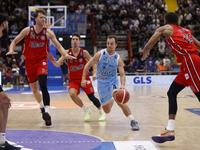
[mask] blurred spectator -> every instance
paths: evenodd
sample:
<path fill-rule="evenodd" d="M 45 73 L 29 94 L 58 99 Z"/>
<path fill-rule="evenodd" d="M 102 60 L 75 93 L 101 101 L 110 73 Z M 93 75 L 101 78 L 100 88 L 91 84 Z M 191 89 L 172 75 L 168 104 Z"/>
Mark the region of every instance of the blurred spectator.
<path fill-rule="evenodd" d="M 110 27 L 108 23 L 106 22 L 104 22 L 103 26 L 102 24 L 101 30 L 103 30 L 102 33 L 105 33 L 106 36 L 106 38 L 110 29 Z"/>
<path fill-rule="evenodd" d="M 147 68 L 149 66 L 149 62 L 151 62 L 153 66 L 155 66 L 155 62 L 152 56 L 153 55 L 150 55 L 147 60 Z"/>
<path fill-rule="evenodd" d="M 176 60 L 173 60 L 173 62 L 170 69 L 172 71 L 180 71 L 179 65 L 177 65 Z"/>
<path fill-rule="evenodd" d="M 170 60 L 168 57 L 168 55 L 165 55 L 164 59 L 163 57 L 163 62 L 165 66 L 170 66 L 171 61 Z"/>
<path fill-rule="evenodd" d="M 18 25 L 16 21 L 12 26 L 11 24 L 10 30 L 13 31 L 18 31 Z"/>
<path fill-rule="evenodd" d="M 127 30 L 125 29 L 129 29 L 129 24 L 127 18 L 125 17 L 123 21 L 122 19 L 122 29 Z"/>
<path fill-rule="evenodd" d="M 166 75 L 166 72 L 162 72 L 165 71 L 165 66 L 162 59 L 161 58 L 160 63 L 158 66 L 157 71 L 160 72 L 162 71 L 161 75 L 162 73 L 162 75 Z"/>
<path fill-rule="evenodd" d="M 138 27 L 139 25 L 139 21 L 136 16 L 132 22 L 134 22 L 134 25 Z"/>
<path fill-rule="evenodd" d="M 165 43 L 161 37 L 158 43 L 158 45 L 159 57 L 164 58 L 165 54 L 165 45 L 166 47 Z"/>
<path fill-rule="evenodd" d="M 138 64 L 135 58 L 133 57 L 132 61 L 131 61 L 127 67 L 127 72 L 135 72 L 138 65 Z"/>
<path fill-rule="evenodd" d="M 12 72 L 13 80 L 13 85 L 19 85 L 19 66 L 18 68 L 17 64 L 13 64 Z"/>
<path fill-rule="evenodd" d="M 146 64 L 148 64 L 146 68 L 146 71 L 144 72 L 156 72 L 156 69 L 152 62 L 153 61 L 148 61 L 150 62 Z"/>
<path fill-rule="evenodd" d="M 127 67 L 130 63 L 128 56 L 127 56 L 124 61 L 124 70 L 127 71 Z"/>
<path fill-rule="evenodd" d="M 115 19 L 115 13 L 113 11 L 111 6 L 109 6 L 106 12 L 107 17 L 110 19 L 112 18 Z"/>
<path fill-rule="evenodd" d="M 5 76 L 3 78 L 3 83 L 8 86 L 11 86 L 13 80 L 12 71 L 10 67 L 6 67 Z"/>
<path fill-rule="evenodd" d="M 95 25 L 96 35 L 97 37 L 101 37 L 101 27 L 100 22 L 97 22 L 97 25 Z"/>
<path fill-rule="evenodd" d="M 192 17 L 191 13 L 187 10 L 185 14 L 184 12 L 185 24 L 186 26 L 191 22 L 192 18 Z"/>
<path fill-rule="evenodd" d="M 158 21 L 155 21 L 155 24 L 154 22 L 152 26 L 153 30 L 154 31 L 161 26 L 156 22 Z"/>
<path fill-rule="evenodd" d="M 195 37 L 198 37 L 196 38 L 200 37 L 200 26 L 199 22 L 197 22 L 194 28 Z"/>

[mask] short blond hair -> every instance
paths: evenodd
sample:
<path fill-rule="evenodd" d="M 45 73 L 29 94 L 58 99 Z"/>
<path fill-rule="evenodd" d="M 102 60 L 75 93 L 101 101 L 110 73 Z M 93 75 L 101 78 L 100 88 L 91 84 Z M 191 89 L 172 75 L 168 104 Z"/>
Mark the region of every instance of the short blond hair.
<path fill-rule="evenodd" d="M 39 13 L 43 13 L 41 14 L 46 15 L 46 11 L 44 9 L 40 8 L 38 9 L 36 9 L 33 15 L 35 20 L 35 18 L 37 18 Z"/>

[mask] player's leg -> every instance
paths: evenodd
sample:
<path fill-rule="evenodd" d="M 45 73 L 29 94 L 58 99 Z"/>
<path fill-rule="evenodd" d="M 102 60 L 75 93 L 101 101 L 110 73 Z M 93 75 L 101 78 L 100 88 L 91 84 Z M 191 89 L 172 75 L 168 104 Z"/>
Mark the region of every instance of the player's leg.
<path fill-rule="evenodd" d="M 15 147 L 7 143 L 5 137 L 5 133 L 7 121 L 8 115 L 8 109 L 10 105 L 10 100 L 7 96 L 5 92 L 3 91 L 1 87 L 0 88 L 0 149 L 2 150 L 11 149 L 15 150 L 19 150 L 20 148 Z"/>
<path fill-rule="evenodd" d="M 177 111 L 177 96 L 179 92 L 185 88 L 185 86 L 178 83 L 174 81 L 171 85 L 167 93 L 168 97 L 169 105 L 169 118 L 168 123 L 166 128 L 162 133 L 152 137 L 153 141 L 160 143 L 163 143 L 167 141 L 173 141 L 175 139 L 174 130 L 175 118 Z"/>
<path fill-rule="evenodd" d="M 99 99 L 96 98 L 94 94 L 94 89 L 91 81 L 89 77 L 87 79 L 88 82 L 87 87 L 81 87 L 85 92 L 86 93 L 88 97 L 99 110 L 100 115 L 98 121 L 105 121 L 106 117 L 106 116 L 103 110 L 100 102 Z"/>
<path fill-rule="evenodd" d="M 100 102 L 94 95 L 94 93 L 89 94 L 87 95 L 88 97 L 99 110 L 100 115 L 98 121 L 105 121 L 106 117 L 105 112 L 104 112 Z"/>
<path fill-rule="evenodd" d="M 110 113 L 111 111 L 112 105 L 113 107 L 114 99 L 112 97 L 108 102 L 102 105 L 103 109 L 106 114 Z"/>
<path fill-rule="evenodd" d="M 42 100 L 41 93 L 40 95 L 39 89 L 39 85 L 38 80 L 35 81 L 30 83 L 30 86 L 32 90 L 33 94 L 35 98 L 39 104 L 42 103 L 43 103 Z M 43 104 L 42 105 L 43 107 Z"/>
<path fill-rule="evenodd" d="M 92 113 L 90 109 L 85 106 L 82 101 L 78 96 L 78 94 L 81 92 L 79 91 L 81 86 L 80 85 L 80 84 L 73 81 L 70 81 L 69 84 L 69 94 L 71 98 L 74 102 L 76 104 L 81 108 L 83 109 L 85 114 L 84 119 L 86 121 L 90 119 L 90 117 L 91 113 Z"/>
<path fill-rule="evenodd" d="M 42 93 L 43 103 L 44 105 L 43 116 L 42 116 L 45 121 L 45 123 L 48 127 L 49 126 L 53 123 L 51 123 L 50 108 L 50 98 L 49 93 L 47 87 L 47 75 L 41 74 L 42 75 L 38 75 L 39 85 Z"/>
<path fill-rule="evenodd" d="M 139 130 L 140 129 L 138 124 L 135 120 L 130 110 L 130 109 L 127 104 L 120 104 L 116 99 L 116 94 L 117 90 L 114 90 L 113 92 L 113 96 L 115 101 L 122 110 L 125 116 L 130 120 L 130 124 L 132 128 L 132 130 Z"/>

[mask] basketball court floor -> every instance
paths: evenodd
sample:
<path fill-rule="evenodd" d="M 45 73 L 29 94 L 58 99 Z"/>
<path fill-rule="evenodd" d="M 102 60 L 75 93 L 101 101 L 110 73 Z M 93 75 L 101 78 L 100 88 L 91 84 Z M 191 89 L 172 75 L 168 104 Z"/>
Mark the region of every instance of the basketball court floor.
<path fill-rule="evenodd" d="M 6 134 L 6 138 L 13 144 L 22 147 L 22 150 L 91 150 L 89 149 L 96 150 L 197 150 L 200 146 L 199 138 L 200 132 L 200 104 L 189 88 L 184 89 L 178 96 L 178 111 L 175 124 L 175 140 L 171 142 L 167 142 L 162 144 L 157 144 L 151 140 L 151 136 L 161 133 L 166 127 L 168 119 L 168 103 L 167 94 L 168 86 L 128 86 L 126 87 L 129 92 L 131 97 L 128 103 L 135 119 L 139 123 L 140 129 L 139 131 L 132 131 L 129 120 L 124 115 L 115 102 L 110 114 L 107 114 L 106 122 L 98 122 L 99 112 L 88 99 L 85 93 L 81 92 L 79 96 L 83 100 L 84 104 L 92 110 L 92 114 L 90 120 L 84 123 L 84 111 L 73 103 L 68 94 L 68 86 L 49 86 L 48 88 L 50 93 L 51 103 L 51 114 L 53 126 L 49 127 L 45 126 L 37 103 L 32 94 L 30 87 L 26 87 L 10 87 L 12 88 L 2 87 L 12 101 L 12 106 L 9 111 L 9 115 Z M 96 92 L 96 96 L 98 97 L 98 93 Z"/>

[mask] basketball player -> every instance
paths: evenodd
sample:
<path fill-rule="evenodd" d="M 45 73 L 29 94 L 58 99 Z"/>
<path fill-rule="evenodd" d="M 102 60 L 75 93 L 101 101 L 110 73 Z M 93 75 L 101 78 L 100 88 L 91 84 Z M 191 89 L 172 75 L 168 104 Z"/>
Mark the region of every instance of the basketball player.
<path fill-rule="evenodd" d="M 49 93 L 47 87 L 47 56 L 49 52 L 49 46 L 48 48 L 49 40 L 50 38 L 58 50 L 64 57 L 69 58 L 74 58 L 66 54 L 64 49 L 57 40 L 55 35 L 51 30 L 44 27 L 45 23 L 46 15 L 46 13 L 44 9 L 37 9 L 34 13 L 34 17 L 36 24 L 36 25 L 24 28 L 20 33 L 12 42 L 10 46 L 10 49 L 7 55 L 14 54 L 18 53 L 13 51 L 17 43 L 21 41 L 24 37 L 25 39 L 24 47 L 23 52 L 23 54 L 26 58 L 25 68 L 27 73 L 28 80 L 30 84 L 30 86 L 33 92 L 34 96 L 39 104 L 42 112 L 42 116 L 45 121 L 45 125 L 49 126 L 53 123 L 51 123 L 51 118 L 49 113 L 50 105 L 50 98 Z M 42 94 L 42 99 L 39 91 L 39 86 L 40 86 Z M 43 97 L 43 102 L 42 100 Z"/>
<path fill-rule="evenodd" d="M 175 117 L 177 112 L 177 96 L 179 92 L 183 90 L 186 86 L 190 86 L 191 89 L 198 99 L 200 102 L 200 68 L 199 70 L 200 59 L 197 53 L 197 48 L 200 49 L 200 43 L 196 38 L 192 36 L 192 32 L 189 30 L 185 28 L 176 25 L 177 23 L 178 18 L 176 14 L 171 12 L 170 12 L 165 15 L 165 21 L 166 25 L 161 27 L 156 30 L 154 34 L 146 45 L 145 44 L 143 55 L 141 59 L 144 60 L 148 57 L 150 50 L 156 43 L 159 39 L 159 38 L 163 38 L 168 46 L 172 49 L 172 52 L 176 55 L 177 59 L 177 62 L 182 63 L 180 67 L 180 71 L 174 80 L 169 89 L 167 93 L 169 102 L 169 117 L 168 124 L 165 130 L 160 134 L 152 137 L 152 138 L 155 142 L 162 143 L 168 141 L 172 141 L 175 139 L 174 130 Z"/>
<path fill-rule="evenodd" d="M 11 145 L 5 140 L 5 133 L 7 121 L 8 115 L 8 109 L 11 105 L 10 103 L 10 99 L 8 98 L 6 94 L 3 90 L 1 86 L 0 87 L 0 150 L 18 150 L 22 148 L 18 148 Z M 9 20 L 8 16 L 2 13 L 0 13 L 0 38 L 5 39 L 7 38 L 8 34 L 8 20 Z"/>
<path fill-rule="evenodd" d="M 109 35 L 107 39 L 107 48 L 100 51 L 95 54 L 89 61 L 86 65 L 83 72 L 82 81 L 81 83 L 82 87 L 87 87 L 87 80 L 86 76 L 89 69 L 92 65 L 97 64 L 97 71 L 98 91 L 101 103 L 105 113 L 109 113 L 110 112 L 114 102 L 114 99 L 118 105 L 122 110 L 126 117 L 128 117 L 131 123 L 132 129 L 133 130 L 139 130 L 139 126 L 137 122 L 135 121 L 133 116 L 127 104 L 121 104 L 116 101 L 116 92 L 117 92 L 119 88 L 117 76 L 117 68 L 118 68 L 120 75 L 120 79 L 121 85 L 120 89 L 125 89 L 125 75 L 123 66 L 123 62 L 118 53 L 115 52 L 115 48 L 117 47 L 117 39 L 115 35 Z"/>
<path fill-rule="evenodd" d="M 91 110 L 84 105 L 82 101 L 78 96 L 78 95 L 80 92 L 80 88 L 82 88 L 84 90 L 88 97 L 98 109 L 99 109 L 100 113 L 99 121 L 105 121 L 105 114 L 101 106 L 101 104 L 99 100 L 94 96 L 94 89 L 92 85 L 92 83 L 89 76 L 89 71 L 87 74 L 87 78 L 86 76 L 87 82 L 87 87 L 83 87 L 81 86 L 81 82 L 84 66 L 86 65 L 87 61 L 91 59 L 91 57 L 87 50 L 85 50 L 79 47 L 80 42 L 80 34 L 76 33 L 75 32 L 72 36 L 71 42 L 73 47 L 65 51 L 70 55 L 75 57 L 78 59 L 73 60 L 71 59 L 67 61 L 69 70 L 69 93 L 72 100 L 80 107 L 85 111 L 85 115 L 84 120 L 86 121 L 90 119 L 91 111 Z M 49 55 L 49 60 L 57 67 L 58 67 L 64 63 L 62 62 L 66 60 L 66 58 L 64 56 L 60 57 L 57 62 L 56 60 L 50 52 Z M 93 78 L 96 78 L 96 65 L 94 65 L 93 68 Z"/>

